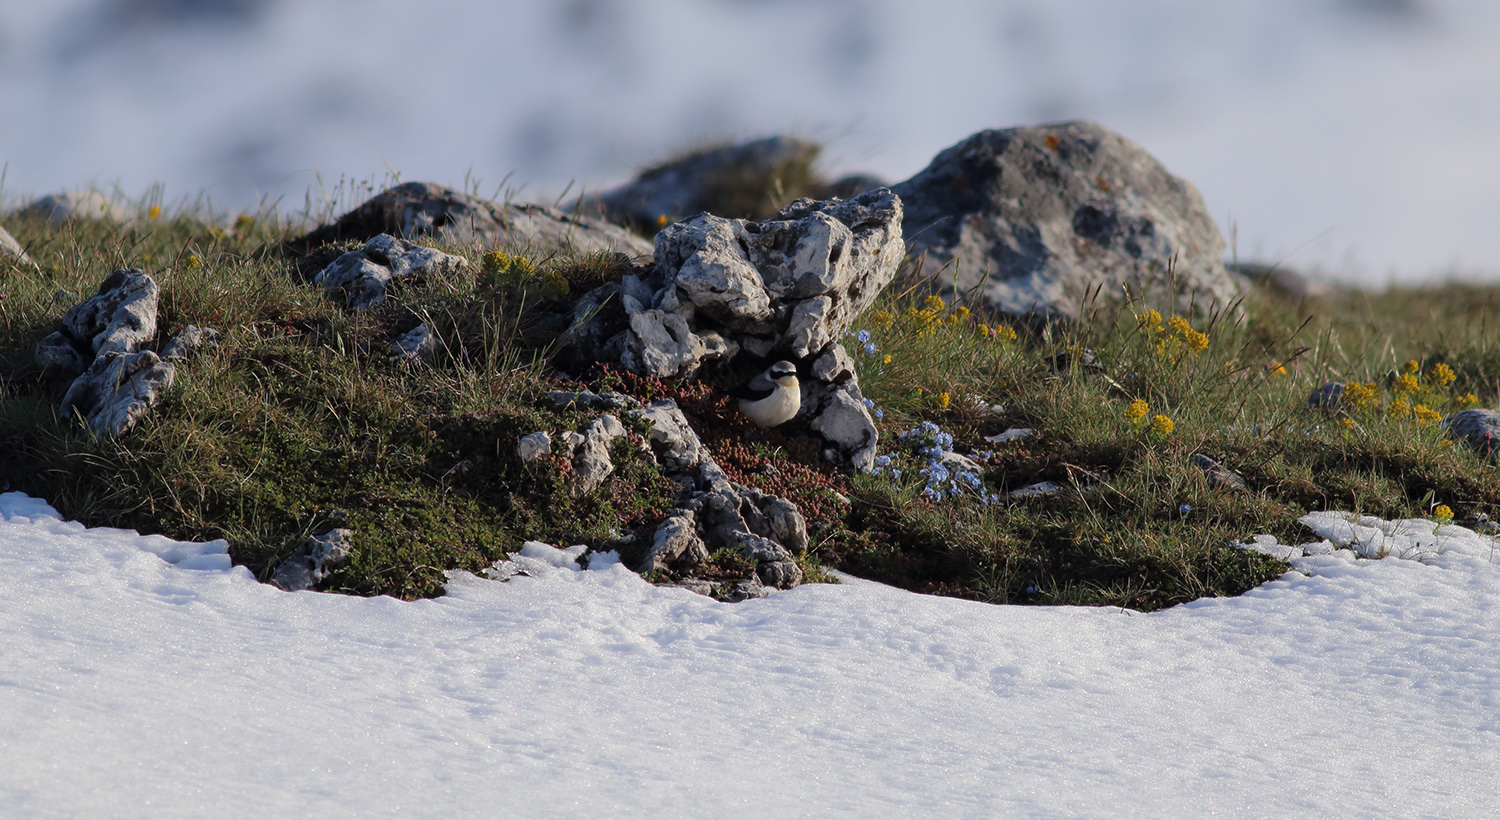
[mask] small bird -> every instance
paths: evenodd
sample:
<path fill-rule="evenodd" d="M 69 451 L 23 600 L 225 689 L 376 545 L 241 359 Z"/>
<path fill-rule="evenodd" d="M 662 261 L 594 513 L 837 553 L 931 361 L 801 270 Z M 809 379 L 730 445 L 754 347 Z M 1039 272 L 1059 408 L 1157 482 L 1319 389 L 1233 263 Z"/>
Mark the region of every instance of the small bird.
<path fill-rule="evenodd" d="M 792 419 L 799 410 L 801 402 L 800 388 L 795 365 L 791 362 L 782 360 L 772 364 L 767 370 L 733 392 L 739 399 L 739 410 L 760 427 L 773 427 Z"/>

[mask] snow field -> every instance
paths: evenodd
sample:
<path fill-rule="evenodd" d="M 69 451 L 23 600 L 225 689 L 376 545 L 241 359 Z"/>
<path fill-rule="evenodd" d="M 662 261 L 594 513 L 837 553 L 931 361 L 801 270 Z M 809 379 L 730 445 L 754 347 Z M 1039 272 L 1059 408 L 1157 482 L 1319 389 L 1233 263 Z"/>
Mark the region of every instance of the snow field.
<path fill-rule="evenodd" d="M 1424 563 L 1398 558 L 1357 561 L 1337 548 L 1368 535 L 1335 516 L 1309 525 L 1333 542 L 1292 560 L 1299 570 L 1238 598 L 1200 601 L 1150 615 L 1105 609 L 1006 607 L 922 596 L 866 582 L 807 586 L 736 606 L 649 584 L 608 559 L 583 572 L 563 553 L 532 544 L 503 582 L 455 574 L 444 598 L 414 602 L 278 591 L 223 563 L 223 544 L 191 545 L 64 522 L 45 504 L 11 492 L 0 502 L 0 816 L 49 817 L 742 817 L 1207 817 L 1479 817 L 1490 811 L 1500 780 L 1500 579 L 1482 536 L 1443 527 L 1447 551 Z"/>

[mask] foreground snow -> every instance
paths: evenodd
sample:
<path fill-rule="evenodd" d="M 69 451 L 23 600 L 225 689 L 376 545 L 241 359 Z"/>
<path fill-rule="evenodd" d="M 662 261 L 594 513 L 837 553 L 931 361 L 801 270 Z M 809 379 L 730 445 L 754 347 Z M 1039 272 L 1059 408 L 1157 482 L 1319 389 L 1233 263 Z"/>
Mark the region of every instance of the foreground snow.
<path fill-rule="evenodd" d="M 411 603 L 274 590 L 226 563 L 222 544 L 190 545 L 64 522 L 45 504 L 12 492 L 0 498 L 0 817 L 19 817 L 1133 817 L 1480 817 L 1492 811 L 1500 785 L 1500 581 L 1487 540 L 1451 526 L 1424 563 L 1407 559 L 1364 560 L 1324 547 L 1297 561 L 1302 570 L 1235 599 L 1206 600 L 1150 615 L 1105 609 L 1000 607 L 912 594 L 868 583 L 802 587 L 764 600 L 726 606 L 681 590 L 653 588 L 619 565 L 578 572 L 563 555 L 533 549 L 509 582 L 455 576 L 444 599 Z M 1371 534 L 1333 518 L 1311 524 L 1340 543 Z"/>

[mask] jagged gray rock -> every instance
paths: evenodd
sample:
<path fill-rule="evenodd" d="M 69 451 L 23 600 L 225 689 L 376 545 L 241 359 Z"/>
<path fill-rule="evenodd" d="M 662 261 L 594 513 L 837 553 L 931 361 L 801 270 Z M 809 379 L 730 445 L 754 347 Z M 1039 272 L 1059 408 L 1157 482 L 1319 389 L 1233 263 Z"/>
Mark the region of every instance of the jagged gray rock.
<path fill-rule="evenodd" d="M 770 180 L 789 171 L 805 176 L 821 150 L 817 143 L 782 135 L 691 153 L 677 160 L 644 171 L 635 180 L 605 193 L 582 199 L 574 209 L 575 213 L 597 216 L 644 230 L 655 230 L 663 218 L 671 220 L 701 212 L 718 210 L 726 194 L 756 179 Z"/>
<path fill-rule="evenodd" d="M 631 396 L 615 391 L 607 391 L 600 393 L 586 391 L 548 391 L 542 400 L 552 409 L 558 411 L 573 409 L 596 410 L 618 410 L 641 407 L 640 401 Z"/>
<path fill-rule="evenodd" d="M 528 464 L 552 453 L 552 439 L 550 433 L 546 431 L 537 431 L 522 437 L 517 443 L 517 455 L 523 463 Z"/>
<path fill-rule="evenodd" d="M 829 455 L 835 462 L 866 470 L 873 459 L 876 431 L 860 395 L 849 358 L 837 342 L 892 278 L 905 248 L 900 237 L 902 207 L 899 199 L 883 188 L 847 201 L 797 201 L 766 222 L 727 220 L 706 213 L 673 225 L 657 235 L 654 270 L 597 288 L 574 303 L 574 322 L 562 340 L 579 362 L 616 361 L 636 373 L 660 377 L 693 377 L 708 366 L 729 363 L 742 351 L 757 360 L 785 358 L 811 364 L 805 383 L 802 417 L 814 422 L 825 408 L 836 407 L 836 416 L 813 426 L 831 436 Z"/>
<path fill-rule="evenodd" d="M 651 242 L 618 226 L 596 219 L 565 213 L 555 208 L 536 204 L 497 203 L 431 183 L 410 182 L 388 189 L 340 217 L 333 223 L 314 230 L 291 245 L 305 253 L 318 245 L 352 239 L 364 241 L 383 232 L 409 240 L 424 237 L 451 243 L 514 248 L 544 256 L 567 248 L 582 253 L 606 251 L 636 256 L 651 254 Z"/>
<path fill-rule="evenodd" d="M 102 438 L 113 438 L 129 430 L 158 403 L 162 394 L 171 388 L 175 377 L 175 369 L 171 363 L 163 361 L 152 350 L 132 353 L 109 352 L 96 357 L 88 369 L 73 381 L 61 402 L 63 415 L 80 415 L 90 431 Z"/>
<path fill-rule="evenodd" d="M 272 582 L 286 591 L 299 591 L 315 588 L 339 564 L 346 560 L 352 550 L 352 529 L 336 528 L 322 535 L 310 537 L 303 542 L 294 553 L 277 566 Z"/>
<path fill-rule="evenodd" d="M 426 323 L 419 325 L 392 341 L 393 360 L 427 364 L 432 363 L 443 349 L 441 341 Z"/>
<path fill-rule="evenodd" d="M 76 376 L 89 366 L 96 356 L 112 353 L 133 353 L 155 336 L 159 289 L 153 278 L 138 269 L 122 269 L 114 272 L 104 279 L 93 296 L 69 309 L 63 316 L 63 329 L 44 338 L 37 346 L 35 356 L 38 366 L 51 377 L 62 378 Z"/>
<path fill-rule="evenodd" d="M 1455 413 L 1445 418 L 1440 424 L 1446 429 L 1446 438 L 1463 441 L 1481 455 L 1492 458 L 1500 454 L 1500 412 L 1488 409 L 1471 409 Z"/>
<path fill-rule="evenodd" d="M 32 260 L 19 243 L 4 227 L 0 225 L 0 259 L 10 258 L 18 264 L 24 265 L 34 268 L 40 267 Z"/>
<path fill-rule="evenodd" d="M 665 473 L 685 487 L 671 515 L 658 528 L 639 569 L 644 572 L 667 568 L 691 569 L 719 548 L 733 550 L 756 562 L 756 573 L 761 582 L 777 588 L 789 588 L 801 582 L 803 576 L 794 556 L 807 550 L 808 540 L 805 521 L 793 502 L 730 481 L 705 448 L 674 401 L 663 400 L 633 412 L 651 422 L 650 444 Z"/>
<path fill-rule="evenodd" d="M 1092 122 L 1075 121 L 980 132 L 939 153 L 927 168 L 891 189 L 906 203 L 905 233 L 910 254 L 925 257 L 925 265 L 950 292 L 965 292 L 976 287 L 990 306 L 1012 314 L 1078 318 L 1084 292 L 1098 286 L 1107 297 L 1163 281 L 1170 266 L 1185 307 L 1190 297 L 1198 309 L 1227 306 L 1240 294 L 1237 280 L 1226 272 L 1222 260 L 1225 242 L 1193 185 L 1171 174 L 1142 147 Z"/>
<path fill-rule="evenodd" d="M 126 208 L 117 204 L 101 192 L 91 189 L 82 191 L 51 194 L 39 198 L 23 209 L 22 214 L 41 216 L 54 223 L 77 219 L 109 219 L 117 221 L 128 221 L 132 215 Z"/>
<path fill-rule="evenodd" d="M 440 274 L 460 269 L 470 264 L 463 257 L 444 253 L 431 248 L 422 247 L 386 234 L 380 234 L 370 239 L 362 249 L 343 254 L 315 276 L 314 283 L 331 293 L 343 292 L 351 309 L 369 309 L 385 301 L 387 285 L 393 280 L 419 273 Z"/>
<path fill-rule="evenodd" d="M 626 430 L 615 416 L 606 414 L 599 417 L 588 424 L 582 434 L 582 440 L 573 451 L 573 470 L 566 479 L 572 493 L 579 496 L 595 491 L 613 471 L 614 466 L 609 453 L 610 446 L 615 439 L 626 435 Z"/>
<path fill-rule="evenodd" d="M 162 348 L 160 355 L 163 360 L 186 360 L 194 357 L 204 349 L 219 347 L 222 337 L 218 330 L 190 325 L 172 339 Z"/>

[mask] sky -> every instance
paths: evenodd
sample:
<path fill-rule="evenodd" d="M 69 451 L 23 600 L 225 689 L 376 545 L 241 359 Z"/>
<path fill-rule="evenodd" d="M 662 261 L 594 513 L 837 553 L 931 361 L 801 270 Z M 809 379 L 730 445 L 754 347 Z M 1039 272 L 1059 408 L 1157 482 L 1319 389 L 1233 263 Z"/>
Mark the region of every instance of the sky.
<path fill-rule="evenodd" d="M 790 132 L 823 141 L 827 172 L 872 172 L 893 182 L 910 177 L 942 149 L 978 130 L 1073 118 L 1094 119 L 1141 144 L 1199 189 L 1238 257 L 1370 284 L 1450 277 L 1500 279 L 1500 185 L 1500 50 L 1500 6 L 1486 0 L 1008 0 L 932 0 L 513 0 L 504 4 L 442 0 L 415 7 L 397 0 L 51 0 L 0 5 L 0 150 L 8 200 L 91 184 L 138 197 L 159 183 L 170 203 L 207 197 L 224 211 L 269 206 L 295 213 L 311 198 L 357 204 L 344 181 L 426 180 L 493 194 L 505 183 L 526 199 L 544 201 L 619 184 L 645 164 L 702 142 Z"/>
<path fill-rule="evenodd" d="M 1500 585 L 1495 539 L 1425 520 L 1385 522 L 1329 512 L 1303 519 L 1323 539 L 1294 549 L 1263 539 L 1258 548 L 1292 557 L 1293 572 L 1236 598 L 1203 600 L 1150 614 L 1107 608 L 1001 606 L 909 593 L 869 582 L 809 585 L 736 605 L 653 585 L 602 555 L 581 571 L 565 551 L 533 543 L 516 554 L 508 582 L 455 573 L 442 598 L 414 602 L 279 590 L 230 565 L 223 541 L 195 545 L 63 521 L 42 501 L 6 492 L 0 507 L 0 816 L 33 818 L 472 817 L 955 818 L 1476 818 L 1492 813 L 1500 782 Z"/>

